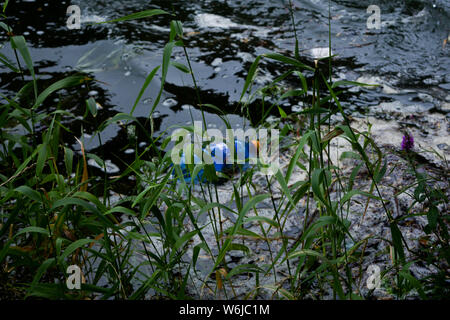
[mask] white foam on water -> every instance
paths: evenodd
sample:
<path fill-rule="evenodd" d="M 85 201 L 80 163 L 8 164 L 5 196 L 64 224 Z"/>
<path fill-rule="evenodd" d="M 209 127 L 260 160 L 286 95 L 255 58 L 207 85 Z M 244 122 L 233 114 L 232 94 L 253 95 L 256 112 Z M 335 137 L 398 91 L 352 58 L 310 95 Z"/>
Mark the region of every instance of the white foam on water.
<path fill-rule="evenodd" d="M 184 110 L 189 110 L 191 108 L 195 108 L 191 105 L 189 104 L 185 104 L 180 107 Z"/>
<path fill-rule="evenodd" d="M 153 24 L 152 25 L 148 26 L 152 29 L 159 32 L 164 33 L 170 33 L 170 28 L 163 27 Z"/>
<path fill-rule="evenodd" d="M 172 98 L 170 98 L 166 99 L 163 103 L 163 106 L 168 107 L 172 107 L 177 105 L 178 104 L 178 100 L 177 102 L 176 100 Z"/>
<path fill-rule="evenodd" d="M 154 111 L 152 114 L 152 118 L 154 118 L 155 119 L 160 117 L 161 115 L 162 114 L 158 111 Z"/>
<path fill-rule="evenodd" d="M 242 59 L 243 62 L 252 62 L 256 59 L 255 58 L 251 53 L 245 52 L 238 52 L 236 56 L 241 59 Z"/>
<path fill-rule="evenodd" d="M 210 64 L 215 67 L 220 66 L 223 62 L 224 61 L 220 58 L 215 58 L 213 62 Z"/>
<path fill-rule="evenodd" d="M 212 14 L 205 13 L 201 14 L 198 14 L 195 18 L 196 23 L 197 23 L 200 28 L 219 28 L 224 29 L 235 28 L 239 27 L 239 24 L 233 22 L 231 19 L 227 18 L 218 15 Z"/>
<path fill-rule="evenodd" d="M 106 168 L 106 172 L 110 174 L 117 173 L 120 171 L 119 167 L 113 163 L 112 162 L 111 160 L 107 160 L 105 161 L 104 161 Z M 99 169 L 104 172 L 105 170 L 104 166 L 100 166 L 94 159 L 89 159 L 88 161 L 88 165 L 95 167 Z"/>
<path fill-rule="evenodd" d="M 107 21 L 107 18 L 102 16 L 94 15 L 81 15 L 80 23 L 99 23 Z"/>
<path fill-rule="evenodd" d="M 329 48 L 327 47 L 317 47 L 319 48 L 315 48 L 308 50 L 308 54 L 314 59 L 320 59 L 329 57 Z M 333 55 L 333 52 L 331 52 L 331 55 Z"/>
<path fill-rule="evenodd" d="M 362 76 L 357 79 L 356 82 L 367 84 L 376 85 L 384 84 L 381 78 L 377 76 L 373 76 L 367 75 L 369 76 Z M 376 89 L 376 87 L 372 86 L 369 86 L 364 88 L 368 89 Z"/>

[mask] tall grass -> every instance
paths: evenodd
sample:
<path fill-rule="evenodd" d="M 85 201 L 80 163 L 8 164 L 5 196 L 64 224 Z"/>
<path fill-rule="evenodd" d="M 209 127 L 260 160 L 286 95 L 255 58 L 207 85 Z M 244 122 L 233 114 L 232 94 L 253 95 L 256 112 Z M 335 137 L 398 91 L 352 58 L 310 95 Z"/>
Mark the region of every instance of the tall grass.
<path fill-rule="evenodd" d="M 273 126 L 281 129 L 284 152 L 290 152 L 291 158 L 274 176 L 263 176 L 268 188 L 262 192 L 252 181 L 262 176 L 256 172 L 261 163 L 248 171 L 240 171 L 238 179 L 216 172 L 213 164 L 188 165 L 191 177 L 204 170 L 207 181 L 186 182 L 180 166 L 172 164 L 167 147 L 170 142 L 170 127 L 158 136 L 146 130 L 147 126 L 132 115 L 145 91 L 157 73 L 161 72 L 161 88 L 149 113 L 148 122 L 152 125 L 153 113 L 160 100 L 170 66 L 191 75 L 202 114 L 203 126 L 207 127 L 204 112 L 205 107 L 215 110 L 229 129 L 229 123 L 218 107 L 201 101 L 197 83 L 183 36 L 182 22 L 175 20 L 170 23 L 169 41 L 164 47 L 162 64 L 149 73 L 129 114 L 121 113 L 98 124 L 97 131 L 101 145 L 100 133 L 118 120 L 147 132 L 148 146 L 141 154 L 136 147 L 135 160 L 117 177 L 102 176 L 103 192 L 92 192 L 99 182 L 89 172 L 86 158 L 93 158 L 106 173 L 105 158 L 85 152 L 83 142 L 79 141 L 81 153 L 77 154 L 64 144 L 61 131 L 68 131 L 61 119 L 75 116 L 64 110 L 46 111 L 47 98 L 62 89 L 87 85 L 95 80 L 86 75 L 72 75 L 42 89 L 23 36 L 12 36 L 12 28 L 1 21 L 1 26 L 10 36 L 10 44 L 17 61 L 10 61 L 3 53 L 0 58 L 4 66 L 22 75 L 23 87 L 15 96 L 2 96 L 1 115 L 0 227 L 1 295 L 6 297 L 64 299 L 136 299 L 155 298 L 183 299 L 203 296 L 206 289 L 216 298 L 236 298 L 233 282 L 243 274 L 256 277 L 255 287 L 239 298 L 259 298 L 262 292 L 270 292 L 275 299 L 323 298 L 331 291 L 333 299 L 360 299 L 370 297 L 371 293 L 362 293 L 366 249 L 374 234 L 358 240 L 351 234 L 349 217 L 354 197 L 382 208 L 390 228 L 391 239 L 383 239 L 393 251 L 391 267 L 381 273 L 386 284 L 398 298 L 414 290 L 425 300 L 431 291 L 438 295 L 446 294 L 435 286 L 448 276 L 444 269 L 435 279 L 416 279 L 408 269 L 412 262 L 405 253 L 408 248 L 398 225 L 400 220 L 414 215 L 411 210 L 406 216 L 394 217 L 391 207 L 380 190 L 380 183 L 388 171 L 383 154 L 368 132 L 355 131 L 339 99 L 345 87 L 366 85 L 347 81 L 332 82 L 331 31 L 330 36 L 330 56 L 311 65 L 300 60 L 297 38 L 293 58 L 273 52 L 258 56 L 250 67 L 242 92 L 240 105 L 244 114 L 250 115 L 250 102 L 260 98 L 263 121 L 273 109 L 279 109 L 281 121 Z M 449 216 L 437 208 L 448 201 L 440 190 L 430 188 L 427 177 L 414 170 L 417 178 L 416 201 L 425 204 L 422 215 L 427 215 L 429 224 L 428 232 L 436 235 L 438 240 L 428 254 L 437 265 L 443 260 L 449 261 L 447 220 Z M 248 254 L 253 239 L 267 244 L 269 259 L 265 264 L 241 264 L 230 268 L 229 253 L 237 250 Z M 267 86 L 254 88 L 259 64 L 264 59 L 278 64 L 286 71 Z M 349 177 L 332 159 L 330 145 L 336 139 L 345 139 L 352 148 L 339 158 L 356 160 Z M 132 194 L 113 202 L 110 196 L 113 184 L 133 176 L 137 182 Z M 69 290 L 66 285 L 67 267 L 73 264 L 80 265 L 84 279 L 81 290 Z M 302 208 L 305 213 L 296 239 L 286 236 L 287 220 Z M 288 116 L 278 104 L 289 96 L 302 101 L 305 107 L 303 111 Z M 275 100 L 266 98 L 288 78 L 296 78 L 298 88 L 281 92 Z M 108 23 L 167 14 L 161 10 L 148 10 L 115 20 Z M 232 185 L 231 202 L 220 202 L 218 180 Z M 98 110 L 94 98 L 86 100 L 86 116 L 95 121 Z M 172 51 L 178 47 L 185 53 L 186 65 L 171 60 Z M 259 203 L 269 203 L 273 208 L 271 217 L 262 214 L 258 208 Z M 211 262 L 206 273 L 198 268 L 199 258 L 206 256 Z M 331 127 L 331 117 L 339 113 L 345 120 L 337 126 Z M 26 134 L 13 134 L 6 128 L 21 124 Z M 367 179 L 368 190 L 356 189 L 358 179 Z M 297 180 L 294 172 L 304 172 L 306 180 Z M 205 233 L 208 228 L 213 230 L 213 241 Z M 260 232 L 251 231 L 249 225 L 256 225 Z M 295 122 L 299 127 L 296 135 L 292 129 Z M 415 168 L 414 160 L 409 157 L 410 168 Z M 271 275 L 274 282 L 261 281 Z M 23 74 L 31 75 L 32 80 L 27 82 Z M 296 37 L 294 15 L 290 14 Z M 37 132 L 35 126 L 39 123 L 42 130 Z M 262 121 L 257 126 L 269 126 Z"/>

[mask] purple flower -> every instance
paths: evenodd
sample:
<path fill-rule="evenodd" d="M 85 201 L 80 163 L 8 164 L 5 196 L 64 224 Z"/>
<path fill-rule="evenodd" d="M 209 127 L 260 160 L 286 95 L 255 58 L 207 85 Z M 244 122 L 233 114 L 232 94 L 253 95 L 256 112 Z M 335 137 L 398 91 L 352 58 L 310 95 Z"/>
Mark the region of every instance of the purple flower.
<path fill-rule="evenodd" d="M 413 136 L 408 133 L 406 133 L 403 137 L 402 143 L 401 144 L 401 148 L 403 151 L 407 151 L 411 150 L 414 146 L 414 140 Z"/>

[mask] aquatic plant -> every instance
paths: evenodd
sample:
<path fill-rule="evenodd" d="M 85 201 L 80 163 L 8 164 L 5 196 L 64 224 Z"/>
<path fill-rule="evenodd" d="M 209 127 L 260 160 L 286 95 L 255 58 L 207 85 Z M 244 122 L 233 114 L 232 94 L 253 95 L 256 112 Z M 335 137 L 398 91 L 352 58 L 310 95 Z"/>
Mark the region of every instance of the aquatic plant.
<path fill-rule="evenodd" d="M 401 146 L 401 149 L 404 151 L 409 151 L 413 149 L 414 147 L 414 138 L 411 134 L 407 133 L 403 136 Z"/>

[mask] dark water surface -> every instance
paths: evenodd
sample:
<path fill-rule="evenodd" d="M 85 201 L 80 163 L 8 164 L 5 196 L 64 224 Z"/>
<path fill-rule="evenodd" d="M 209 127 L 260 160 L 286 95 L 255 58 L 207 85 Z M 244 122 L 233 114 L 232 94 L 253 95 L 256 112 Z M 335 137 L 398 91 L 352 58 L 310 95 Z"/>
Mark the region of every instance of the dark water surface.
<path fill-rule="evenodd" d="M 214 104 L 228 114 L 228 118 L 234 127 L 242 126 L 242 114 L 237 104 L 249 67 L 257 55 L 273 51 L 293 56 L 294 36 L 286 0 L 215 0 L 186 1 L 152 0 L 118 1 L 107 0 L 79 1 L 10 1 L 7 11 L 8 24 L 12 26 L 15 34 L 23 34 L 29 43 L 31 55 L 42 83 L 50 83 L 78 71 L 86 72 L 98 81 L 90 87 L 57 96 L 47 108 L 54 108 L 58 101 L 66 109 L 79 116 L 78 120 L 68 123 L 73 132 L 81 136 L 83 128 L 88 151 L 98 148 L 97 139 L 88 139 L 95 125 L 82 121 L 85 99 L 92 95 L 103 106 L 98 122 L 119 112 L 129 112 L 146 77 L 155 66 L 162 64 L 162 51 L 169 38 L 169 24 L 172 16 L 158 16 L 141 20 L 113 24 L 93 25 L 88 23 L 105 21 L 143 10 L 158 8 L 174 13 L 183 23 L 189 53 L 200 90 L 202 102 Z M 433 98 L 444 102 L 450 90 L 450 45 L 444 45 L 450 31 L 450 0 L 432 1 L 341 0 L 331 2 L 332 25 L 331 29 L 334 70 L 333 77 L 337 79 L 380 81 L 386 85 L 382 90 L 355 90 L 354 95 L 348 98 L 347 104 L 356 115 L 366 113 L 368 106 L 376 105 L 383 101 L 392 101 L 392 93 L 396 94 L 395 100 L 406 101 L 418 100 L 419 108 L 433 109 Z M 172 126 L 191 123 L 191 114 L 196 121 L 201 119 L 191 77 L 171 67 L 162 98 L 155 115 L 155 129 L 159 132 Z M 327 51 L 328 43 L 328 1 L 308 0 L 293 0 L 294 10 L 301 55 L 305 63 L 312 65 L 315 57 Z M 107 151 L 122 152 L 126 158 L 127 140 L 126 128 L 111 126 L 102 135 Z M 147 117 L 159 90 L 160 77 L 155 77 L 135 111 L 134 116 Z M 20 77 L 1 67 L 0 80 L 0 93 L 11 94 L 23 85 Z M 267 84 L 283 72 L 276 64 L 263 61 L 256 81 L 258 85 Z M 71 4 L 80 5 L 82 13 L 82 29 L 69 31 L 66 26 L 66 9 Z M 373 4 L 380 6 L 382 26 L 380 30 L 367 30 L 366 23 L 368 16 L 367 7 Z M 224 128 L 223 122 L 213 113 L 207 113 L 208 126 Z M 282 106 L 287 113 L 300 109 L 296 101 L 285 101 Z M 186 64 L 184 52 L 178 47 L 174 52 L 173 59 Z M 431 96 L 431 100 L 417 98 L 424 93 Z M 10 49 L 1 49 L 5 54 L 13 58 Z M 251 107 L 258 114 L 258 105 L 256 101 Z M 401 89 L 409 89 L 398 95 Z"/>

